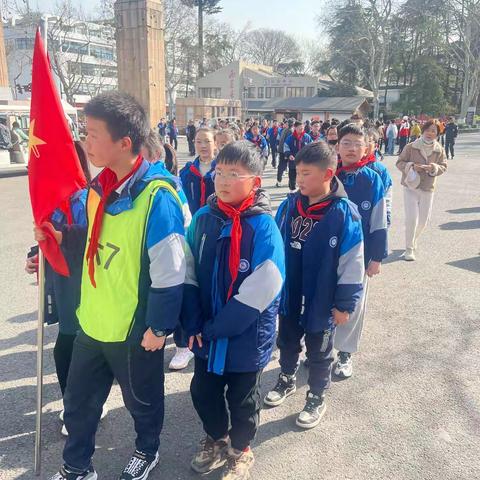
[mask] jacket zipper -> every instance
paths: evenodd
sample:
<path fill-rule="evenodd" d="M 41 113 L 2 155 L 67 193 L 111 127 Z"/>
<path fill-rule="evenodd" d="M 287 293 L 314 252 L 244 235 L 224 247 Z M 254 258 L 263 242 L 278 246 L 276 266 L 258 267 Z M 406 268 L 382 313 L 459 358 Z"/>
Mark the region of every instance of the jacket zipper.
<path fill-rule="evenodd" d="M 202 236 L 202 237 L 199 250 L 199 264 L 201 263 L 203 254 L 204 245 L 206 240 L 207 235 L 205 232 Z"/>

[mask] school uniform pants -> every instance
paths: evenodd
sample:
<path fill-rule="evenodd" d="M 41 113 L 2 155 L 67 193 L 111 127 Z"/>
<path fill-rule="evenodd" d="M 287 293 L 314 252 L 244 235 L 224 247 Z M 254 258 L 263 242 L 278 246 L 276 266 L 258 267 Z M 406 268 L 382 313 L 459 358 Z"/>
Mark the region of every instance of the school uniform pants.
<path fill-rule="evenodd" d="M 178 141 L 177 137 L 170 137 L 169 141 L 171 146 L 173 146 L 176 151 L 178 148 Z"/>
<path fill-rule="evenodd" d="M 410 189 L 404 186 L 405 229 L 406 249 L 416 249 L 417 247 L 418 239 L 430 219 L 432 210 L 434 192 L 430 191 L 425 191 L 418 189 Z"/>
<path fill-rule="evenodd" d="M 270 145 L 270 146 L 272 158 L 272 167 L 275 168 L 276 168 L 277 162 L 277 146 L 273 144 Z"/>
<path fill-rule="evenodd" d="M 194 139 L 190 138 L 187 138 L 189 150 L 190 155 L 194 155 L 195 153 Z"/>
<path fill-rule="evenodd" d="M 282 182 L 283 175 L 286 169 L 287 169 L 288 161 L 285 157 L 285 153 L 279 152 L 279 158 L 277 170 L 277 182 L 280 183 Z"/>
<path fill-rule="evenodd" d="M 445 150 L 447 158 L 454 158 L 454 151 L 455 139 L 446 138 L 445 143 Z"/>
<path fill-rule="evenodd" d="M 365 274 L 363 282 L 363 289 L 361 298 L 355 309 L 351 314 L 347 323 L 336 327 L 336 332 L 334 342 L 334 348 L 341 352 L 355 353 L 359 350 L 359 346 L 364 324 L 368 295 L 369 277 Z"/>
<path fill-rule="evenodd" d="M 311 392 L 316 395 L 323 396 L 326 389 L 330 387 L 331 371 L 334 357 L 333 352 L 335 329 L 322 331 L 317 333 L 305 332 L 298 319 L 285 316 L 279 316 L 279 331 L 277 339 L 277 345 L 280 351 L 280 364 L 282 373 L 289 375 L 294 375 L 298 368 L 299 364 L 299 356 L 302 351 L 302 338 L 305 337 L 306 355 L 309 361 L 309 375 L 308 382 Z"/>
<path fill-rule="evenodd" d="M 65 393 L 70 365 L 71 361 L 74 342 L 77 334 L 66 334 L 59 332 L 56 341 L 53 351 L 55 366 L 58 380 L 61 391 L 63 397 Z"/>
<path fill-rule="evenodd" d="M 93 339 L 81 331 L 75 340 L 64 400 L 65 411 L 64 416 L 65 425 L 69 434 L 63 452 L 64 464 L 75 473 L 84 472 L 91 464 L 91 460 L 95 450 L 95 435 L 104 404 L 108 396 L 114 379 L 116 379 L 121 389 L 124 403 L 133 419 L 136 432 L 136 449 L 153 458 L 159 447 L 159 437 L 162 429 L 164 416 L 164 349 L 149 353 L 138 343 L 132 344 L 125 342 L 104 343 Z"/>
<path fill-rule="evenodd" d="M 288 160 L 288 168 L 289 188 L 291 190 L 295 190 L 296 188 L 296 175 L 297 177 L 296 169 L 295 160 Z"/>
<path fill-rule="evenodd" d="M 204 430 L 215 442 L 229 434 L 232 448 L 239 450 L 245 450 L 254 439 L 259 423 L 259 417 L 261 405 L 260 396 L 260 383 L 261 371 L 242 373 L 224 373 L 224 375 L 218 375 L 207 371 L 207 361 L 195 356 L 194 374 L 190 388 L 193 404 L 203 424 Z"/>
<path fill-rule="evenodd" d="M 394 151 L 395 139 L 394 137 L 388 137 L 387 140 L 386 153 L 390 155 L 393 155 Z"/>
<path fill-rule="evenodd" d="M 179 348 L 186 348 L 188 345 L 188 337 L 187 337 L 185 332 L 181 326 L 182 325 L 177 325 L 173 335 L 175 345 Z"/>

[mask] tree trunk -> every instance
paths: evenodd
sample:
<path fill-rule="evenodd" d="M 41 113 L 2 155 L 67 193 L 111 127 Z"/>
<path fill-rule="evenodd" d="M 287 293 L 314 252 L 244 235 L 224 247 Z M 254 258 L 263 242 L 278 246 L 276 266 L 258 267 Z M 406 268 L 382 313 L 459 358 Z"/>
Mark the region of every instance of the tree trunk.
<path fill-rule="evenodd" d="M 198 77 L 200 78 L 204 77 L 204 47 L 203 40 L 204 36 L 203 25 L 203 0 L 199 0 L 198 3 L 198 51 Z"/>

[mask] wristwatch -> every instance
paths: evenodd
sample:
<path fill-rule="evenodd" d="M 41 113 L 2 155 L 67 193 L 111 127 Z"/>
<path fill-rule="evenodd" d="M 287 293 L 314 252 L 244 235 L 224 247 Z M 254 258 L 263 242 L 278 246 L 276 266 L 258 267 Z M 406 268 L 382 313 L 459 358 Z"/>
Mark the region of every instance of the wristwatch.
<path fill-rule="evenodd" d="M 155 336 L 159 338 L 167 335 L 167 332 L 164 330 L 162 330 L 151 328 L 152 331 Z"/>

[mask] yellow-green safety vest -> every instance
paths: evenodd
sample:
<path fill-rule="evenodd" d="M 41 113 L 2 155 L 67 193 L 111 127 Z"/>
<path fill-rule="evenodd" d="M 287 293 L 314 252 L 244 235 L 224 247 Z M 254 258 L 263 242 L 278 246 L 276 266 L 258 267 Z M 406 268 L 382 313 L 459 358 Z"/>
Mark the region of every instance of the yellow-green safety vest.
<path fill-rule="evenodd" d="M 139 282 L 147 224 L 154 197 L 159 189 L 165 189 L 173 195 L 181 208 L 182 203 L 175 189 L 169 182 L 162 180 L 152 180 L 133 202 L 133 208 L 114 216 L 104 212 L 95 269 L 96 289 L 91 283 L 86 262 L 86 248 L 82 275 L 80 304 L 77 310 L 77 315 L 82 330 L 90 337 L 103 342 L 120 342 L 126 340 L 133 326 L 139 299 Z M 100 202 L 100 195 L 90 187 L 87 198 L 88 242 L 90 241 L 94 217 Z"/>

